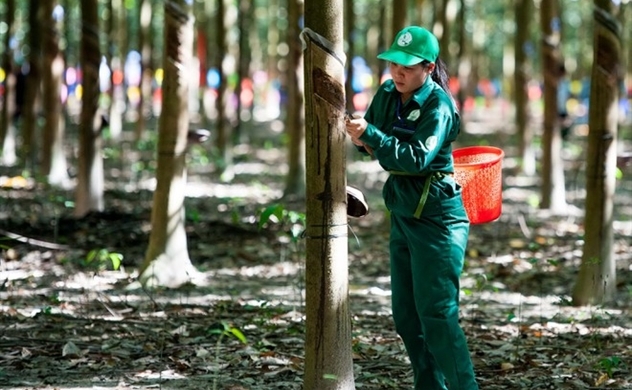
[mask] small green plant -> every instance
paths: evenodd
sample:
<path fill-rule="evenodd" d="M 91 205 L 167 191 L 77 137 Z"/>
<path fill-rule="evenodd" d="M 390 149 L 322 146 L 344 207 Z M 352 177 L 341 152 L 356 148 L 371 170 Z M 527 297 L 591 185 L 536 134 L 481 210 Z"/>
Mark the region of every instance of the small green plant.
<path fill-rule="evenodd" d="M 58 294 L 54 294 L 49 296 L 48 295 L 48 299 L 49 303 L 56 305 L 59 305 L 61 302 L 60 298 Z"/>
<path fill-rule="evenodd" d="M 301 213 L 287 209 L 283 204 L 273 204 L 262 210 L 259 217 L 258 228 L 262 229 L 272 223 L 278 224 L 281 228 L 277 234 L 278 241 L 289 245 L 284 247 L 280 255 L 281 261 L 289 260 L 293 261 L 301 267 L 304 267 L 304 255 L 306 251 L 305 244 L 302 239 L 307 225 L 305 213 Z M 301 307 L 303 303 L 303 297 L 301 292 L 304 288 L 305 281 L 304 272 L 297 272 L 294 285 Z"/>
<path fill-rule="evenodd" d="M 190 160 L 189 164 L 193 165 L 204 166 L 209 164 L 210 160 L 208 154 L 204 148 L 198 145 L 194 145 L 194 146 L 190 148 L 189 152 Z"/>
<path fill-rule="evenodd" d="M 247 344 L 247 340 L 243 333 L 237 328 L 232 326 L 226 321 L 221 321 L 221 322 L 212 326 L 207 329 L 207 334 L 215 334 L 220 336 L 218 339 L 217 346 L 221 345 L 222 338 L 226 336 L 232 336 L 234 337 L 244 344 Z"/>
<path fill-rule="evenodd" d="M 549 259 L 548 258 L 547 263 L 550 265 L 554 267 L 556 267 L 560 266 L 560 262 L 557 260 L 553 259 Z"/>
<path fill-rule="evenodd" d="M 186 220 L 191 222 L 195 224 L 195 223 L 199 223 L 201 219 L 199 211 L 196 209 L 191 209 L 187 208 L 186 211 Z"/>
<path fill-rule="evenodd" d="M 262 210 L 259 220 L 259 229 L 261 229 L 267 224 L 271 222 L 278 223 L 286 228 L 292 242 L 297 242 L 300 238 L 305 228 L 306 222 L 306 218 L 305 214 L 286 209 L 284 205 L 280 204 L 273 204 Z"/>
<path fill-rule="evenodd" d="M 529 242 L 527 245 L 527 246 L 529 250 L 534 252 L 538 251 L 541 247 L 541 246 L 539 243 L 535 242 Z"/>
<path fill-rule="evenodd" d="M 51 315 L 52 313 L 52 307 L 50 306 L 45 306 L 40 309 L 40 313 L 44 315 Z"/>
<path fill-rule="evenodd" d="M 476 281 L 475 288 L 477 291 L 483 291 L 489 283 L 488 276 L 487 274 L 481 273 L 476 275 L 475 276 Z"/>
<path fill-rule="evenodd" d="M 606 372 L 611 379 L 614 374 L 617 370 L 623 363 L 620 358 L 616 357 L 609 357 L 605 358 L 602 358 L 598 363 L 599 368 Z"/>
<path fill-rule="evenodd" d="M 108 268 L 108 266 L 111 266 L 111 269 L 115 270 L 119 269 L 123 259 L 123 255 L 119 253 L 111 252 L 106 249 L 102 248 L 103 249 L 94 249 L 89 252 L 84 260 L 83 259 L 82 265 L 87 268 L 93 268 L 98 271 L 102 271 Z"/>
<path fill-rule="evenodd" d="M 564 296 L 558 296 L 558 300 L 557 305 L 559 306 L 568 307 L 572 307 L 573 305 L 573 301 Z"/>
<path fill-rule="evenodd" d="M 247 340 L 243 333 L 239 329 L 232 326 L 225 321 L 221 321 L 221 322 L 213 325 L 207 329 L 207 334 L 212 334 L 219 335 L 216 343 L 215 358 L 216 363 L 219 362 L 221 350 L 221 345 L 224 337 L 234 337 L 244 344 L 247 344 Z M 213 390 L 217 390 L 217 377 L 215 377 L 213 383 Z"/>

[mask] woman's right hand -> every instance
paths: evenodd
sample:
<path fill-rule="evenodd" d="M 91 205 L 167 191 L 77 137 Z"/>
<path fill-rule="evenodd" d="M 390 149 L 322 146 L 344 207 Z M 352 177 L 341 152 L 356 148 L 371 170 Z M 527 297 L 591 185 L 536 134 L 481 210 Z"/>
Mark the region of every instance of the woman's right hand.
<path fill-rule="evenodd" d="M 355 139 L 359 141 L 360 138 L 368 126 L 368 122 L 363 118 L 345 118 L 345 124 L 347 132 L 353 141 Z"/>
<path fill-rule="evenodd" d="M 358 138 L 364 133 L 369 123 L 363 118 L 358 118 L 347 116 L 345 119 L 345 124 L 347 132 L 350 138 L 352 143 L 357 146 L 363 148 L 373 157 L 373 149 Z"/>

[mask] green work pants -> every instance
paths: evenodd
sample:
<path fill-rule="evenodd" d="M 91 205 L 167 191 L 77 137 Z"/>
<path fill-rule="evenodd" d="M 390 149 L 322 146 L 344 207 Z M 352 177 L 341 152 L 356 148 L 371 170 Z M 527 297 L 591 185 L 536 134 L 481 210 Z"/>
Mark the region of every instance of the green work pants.
<path fill-rule="evenodd" d="M 421 217 L 391 213 L 391 227 L 390 250 L 393 316 L 396 330 L 403 340 L 412 365 L 416 390 L 478 390 L 465 336 L 458 322 L 459 312 L 459 279 L 462 271 L 469 230 L 469 223 L 459 194 L 434 206 L 432 210 L 425 210 Z"/>

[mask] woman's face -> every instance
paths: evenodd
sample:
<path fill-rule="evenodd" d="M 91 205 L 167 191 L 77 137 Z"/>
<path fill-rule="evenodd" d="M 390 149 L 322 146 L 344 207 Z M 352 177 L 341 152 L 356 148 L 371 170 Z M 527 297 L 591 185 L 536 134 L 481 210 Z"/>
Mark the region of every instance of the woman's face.
<path fill-rule="evenodd" d="M 389 65 L 390 74 L 395 84 L 396 88 L 402 95 L 403 100 L 407 100 L 415 90 L 422 86 L 428 76 L 434 69 L 435 63 L 419 64 L 407 67 L 391 62 Z"/>

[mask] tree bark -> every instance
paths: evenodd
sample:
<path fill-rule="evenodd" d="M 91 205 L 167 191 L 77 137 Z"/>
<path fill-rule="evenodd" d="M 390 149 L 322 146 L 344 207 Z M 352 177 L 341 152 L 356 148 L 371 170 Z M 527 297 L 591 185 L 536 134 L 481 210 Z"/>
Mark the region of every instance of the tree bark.
<path fill-rule="evenodd" d="M 414 8 L 414 13 L 413 11 L 414 19 L 418 25 L 423 26 L 424 24 L 424 18 L 426 15 L 425 11 L 426 3 L 425 5 L 425 0 L 413 0 Z"/>
<path fill-rule="evenodd" d="M 99 113 L 99 69 L 101 58 L 99 36 L 98 0 L 82 0 L 81 5 L 81 41 L 80 54 L 82 74 L 82 93 L 79 135 L 79 152 L 77 186 L 75 196 L 75 217 L 82 217 L 91 211 L 102 211 L 104 207 L 104 177 L 102 151 L 102 117 Z"/>
<path fill-rule="evenodd" d="M 245 116 L 249 121 L 252 117 L 252 110 L 253 104 L 250 104 L 245 110 L 243 105 L 244 87 L 248 81 L 252 79 L 251 74 L 251 66 L 252 56 L 250 44 L 250 31 L 253 30 L 253 24 L 254 4 L 249 0 L 238 0 L 238 22 L 239 38 L 238 43 L 239 49 L 237 65 L 238 77 L 238 81 L 235 90 L 236 102 L 237 102 L 235 111 L 236 116 L 234 132 L 235 136 L 234 139 L 236 143 L 248 143 L 248 138 L 244 131 L 242 124 L 242 114 L 246 114 Z M 289 16 L 289 20 L 292 20 L 291 11 Z M 291 4 L 288 4 L 288 9 L 290 9 Z M 295 33 L 296 38 L 299 33 Z"/>
<path fill-rule="evenodd" d="M 305 11 L 307 29 L 302 33 L 307 45 L 304 54 L 305 65 L 306 129 L 306 174 L 307 180 L 306 213 L 306 325 L 304 390 L 355 390 L 351 349 L 351 326 L 348 296 L 348 273 L 346 197 L 346 161 L 345 132 L 343 119 L 345 110 L 344 83 L 344 62 L 342 53 L 342 0 L 307 1 Z"/>
<path fill-rule="evenodd" d="M 108 18 L 105 27 L 105 33 L 108 38 L 110 43 L 105 53 L 107 64 L 110 70 L 109 90 L 107 92 L 109 100 L 107 110 L 109 133 L 110 137 L 114 140 L 119 140 L 122 132 L 122 114 L 125 100 L 121 86 L 116 84 L 118 76 L 122 70 L 121 63 L 122 65 L 120 46 L 117 39 L 121 22 L 121 0 L 113 0 L 106 3 Z"/>
<path fill-rule="evenodd" d="M 188 104 L 189 74 L 193 42 L 193 21 L 189 0 L 166 0 L 165 5 L 165 34 L 163 67 L 164 71 L 163 90 L 164 102 L 159 121 L 157 180 L 157 186 L 153 196 L 151 223 L 152 229 L 146 256 L 140 271 L 140 282 L 147 286 L 160 286 L 175 287 L 196 281 L 199 275 L 191 263 L 188 252 L 185 225 L 185 210 L 184 206 L 186 182 L 186 157 L 189 116 Z"/>
<path fill-rule="evenodd" d="M 138 2 L 139 12 L 139 43 L 141 59 L 141 77 L 139 89 L 138 115 L 135 130 L 135 138 L 137 141 L 142 139 L 145 130 L 147 117 L 151 114 L 151 110 L 152 74 L 153 76 L 152 63 L 151 24 L 153 12 L 152 11 L 152 2 L 149 0 L 141 0 Z"/>
<path fill-rule="evenodd" d="M 451 24 L 454 20 L 449 20 L 450 16 L 448 13 L 448 7 L 451 0 L 441 0 L 439 5 L 436 10 L 437 12 L 437 19 L 438 23 L 435 24 L 434 28 L 429 30 L 434 32 L 439 41 L 441 50 L 440 55 L 443 61 L 451 68 L 452 62 L 449 54 L 450 40 L 451 42 L 450 32 Z M 448 72 L 451 74 L 454 72 Z"/>
<path fill-rule="evenodd" d="M 353 113 L 355 110 L 354 100 L 355 94 L 353 87 L 354 72 L 353 59 L 357 54 L 355 45 L 357 33 L 355 24 L 356 16 L 354 10 L 354 2 L 352 1 L 345 2 L 344 19 L 344 23 L 346 43 L 346 53 L 347 57 L 346 70 L 347 74 L 345 82 L 346 108 L 348 112 Z"/>
<path fill-rule="evenodd" d="M 563 64 L 560 53 L 560 43 L 559 16 L 557 0 L 553 1 L 545 1 L 540 4 L 540 15 L 542 38 L 541 46 L 543 79 L 543 99 L 544 109 L 542 143 L 542 169 L 541 174 L 542 180 L 540 209 L 550 209 L 552 212 L 562 214 L 566 212 L 567 205 L 566 200 L 564 170 L 562 156 L 562 142 L 557 99 L 559 81 L 563 74 L 562 68 Z"/>
<path fill-rule="evenodd" d="M 516 34 L 514 38 L 515 61 L 514 82 L 514 95 L 516 132 L 518 136 L 519 143 L 518 147 L 520 160 L 520 168 L 523 173 L 530 176 L 534 175 L 536 170 L 535 153 L 533 146 L 533 128 L 530 124 L 531 114 L 529 108 L 528 83 L 531 78 L 531 56 L 526 52 L 528 47 L 527 44 L 531 37 L 530 28 L 534 7 L 533 0 L 516 0 L 515 4 Z"/>
<path fill-rule="evenodd" d="M 394 38 L 391 34 L 387 33 L 389 24 L 389 21 L 387 17 L 387 2 L 379 2 L 380 11 L 377 19 L 378 31 L 378 36 L 376 40 L 377 48 L 375 56 L 386 50 L 390 47 L 391 43 Z M 382 78 L 387 69 L 388 65 L 387 61 L 375 61 L 377 70 L 376 75 L 376 88 L 381 84 Z"/>
<path fill-rule="evenodd" d="M 586 195 L 585 238 L 581 265 L 577 281 L 573 291 L 573 305 L 600 304 L 608 301 L 613 297 L 616 290 L 616 265 L 613 244 L 613 202 L 616 180 L 615 176 L 616 164 L 619 84 L 624 73 L 621 64 L 621 28 L 614 15 L 616 8 L 610 0 L 595 0 L 593 53 L 595 61 L 592 68 L 589 114 L 589 127 L 586 175 Z"/>
<path fill-rule="evenodd" d="M 459 0 L 458 23 L 457 21 L 458 35 L 458 49 L 456 61 L 458 82 L 459 88 L 456 97 L 459 109 L 462 113 L 463 111 L 469 87 L 469 81 L 471 72 L 472 62 L 468 55 L 471 45 L 469 36 L 466 32 L 466 18 L 467 2 L 464 0 Z M 462 132 L 466 132 L 464 124 L 462 122 Z"/>
<path fill-rule="evenodd" d="M 107 2 L 108 16 L 105 33 L 108 37 L 110 43 L 106 52 L 106 60 L 110 70 L 110 88 L 108 92 L 109 104 L 107 111 L 109 134 L 112 140 L 119 140 L 123 130 L 123 113 L 125 110 L 125 93 L 122 81 L 123 63 L 122 42 L 121 35 L 124 34 L 124 8 L 121 0 L 114 0 Z"/>
<path fill-rule="evenodd" d="M 45 121 L 43 135 L 41 173 L 48 176 L 48 184 L 65 187 L 69 185 L 69 178 L 67 172 L 67 166 L 64 148 L 64 142 L 65 126 L 62 111 L 61 93 L 62 81 L 65 65 L 59 45 L 59 31 L 57 23 L 53 16 L 54 8 L 59 3 L 55 0 L 44 0 L 40 2 L 42 9 L 42 25 L 45 30 L 43 36 L 42 80 L 43 84 L 42 105 Z"/>
<path fill-rule="evenodd" d="M 4 84 L 5 87 L 0 119 L 0 165 L 4 165 L 9 166 L 14 165 L 17 159 L 15 148 L 15 130 L 13 120 L 14 114 L 17 108 L 15 105 L 16 89 L 16 68 L 13 64 L 12 58 L 10 50 L 4 50 L 1 57 L 1 62 L 0 66 L 5 70 L 6 74 Z M 7 0 L 5 13 L 7 29 L 5 33 L 4 47 L 8 49 L 14 32 L 15 4 L 15 0 Z"/>
<path fill-rule="evenodd" d="M 621 4 L 618 18 L 621 24 L 622 38 L 621 36 L 622 48 L 622 62 L 624 70 L 624 79 L 626 88 L 625 91 L 626 97 L 630 97 L 632 90 L 632 19 L 632 2 L 625 2 Z M 629 117 L 631 115 L 628 111 Z"/>
<path fill-rule="evenodd" d="M 22 137 L 21 154 L 24 168 L 28 170 L 34 170 L 36 165 L 38 145 L 36 141 L 35 134 L 37 128 L 36 123 L 36 108 L 40 92 L 41 72 L 40 73 L 41 65 L 40 61 L 41 53 L 41 39 L 38 0 L 30 0 L 29 5 L 29 16 L 28 20 L 29 26 L 29 40 L 30 50 L 27 58 L 28 66 L 28 74 L 26 75 L 25 90 L 25 98 L 24 105 L 22 109 L 21 125 Z"/>
<path fill-rule="evenodd" d="M 303 71 L 301 44 L 299 37 L 299 28 L 300 20 L 303 14 L 301 4 L 298 0 L 289 0 L 288 7 L 290 24 L 288 34 L 288 42 L 290 50 L 288 58 L 289 65 L 287 75 L 287 87 L 289 107 L 286 113 L 286 131 L 289 137 L 288 150 L 288 159 L 289 171 L 286 178 L 284 197 L 302 198 L 305 194 L 305 137 L 303 91 L 301 87 L 303 84 L 301 75 Z"/>
<path fill-rule="evenodd" d="M 391 41 L 393 40 L 397 33 L 401 30 L 407 25 L 408 21 L 407 15 L 408 13 L 407 0 L 393 0 L 392 8 L 391 10 L 392 14 L 391 35 Z"/>
<path fill-rule="evenodd" d="M 225 0 L 218 0 L 218 6 L 216 16 L 216 51 L 215 62 L 219 75 L 219 84 L 217 92 L 216 109 L 217 113 L 216 124 L 217 133 L 216 138 L 216 144 L 220 159 L 218 166 L 221 176 L 222 181 L 228 182 L 232 180 L 234 176 L 231 132 L 229 126 L 229 119 L 227 113 L 227 109 L 229 102 L 229 94 L 228 79 L 224 59 L 228 51 L 226 40 L 227 36 L 225 22 L 226 5 Z"/>
<path fill-rule="evenodd" d="M 627 43 L 625 46 L 627 49 L 625 53 L 625 59 L 626 57 L 625 66 L 626 78 L 628 87 L 628 91 L 626 91 L 629 95 L 629 91 L 632 90 L 632 31 L 630 18 L 632 18 L 632 2 L 628 2 L 621 5 L 625 11 L 624 18 L 626 27 L 622 30 L 627 32 L 627 36 L 623 40 Z"/>

